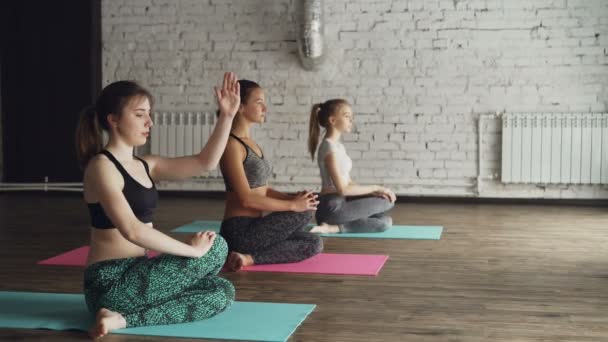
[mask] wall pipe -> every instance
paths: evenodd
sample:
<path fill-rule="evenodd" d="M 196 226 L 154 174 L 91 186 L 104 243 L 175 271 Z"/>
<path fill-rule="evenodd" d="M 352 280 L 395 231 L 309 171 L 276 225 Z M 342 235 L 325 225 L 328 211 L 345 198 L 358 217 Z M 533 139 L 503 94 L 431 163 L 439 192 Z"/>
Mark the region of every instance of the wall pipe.
<path fill-rule="evenodd" d="M 299 55 L 302 65 L 305 70 L 317 70 L 324 60 L 324 9 L 323 11 L 324 3 L 322 0 L 296 0 L 296 27 L 297 25 L 296 35 Z"/>

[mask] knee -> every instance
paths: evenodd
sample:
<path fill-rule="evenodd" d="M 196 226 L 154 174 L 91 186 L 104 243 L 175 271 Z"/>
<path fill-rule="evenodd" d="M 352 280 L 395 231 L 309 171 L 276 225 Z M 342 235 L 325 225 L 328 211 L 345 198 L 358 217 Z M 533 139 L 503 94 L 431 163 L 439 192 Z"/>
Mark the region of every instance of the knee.
<path fill-rule="evenodd" d="M 318 209 L 315 214 L 315 216 L 317 223 L 337 224 L 335 213 L 339 211 L 342 206 L 344 202 L 344 198 L 339 196 L 326 196 L 319 204 Z"/>
<path fill-rule="evenodd" d="M 312 237 L 312 248 L 313 256 L 322 252 L 324 247 L 322 238 L 319 236 L 315 234 Z"/>
<path fill-rule="evenodd" d="M 384 200 L 387 202 L 386 207 L 386 211 L 390 210 L 391 209 L 395 206 L 395 203 L 392 202 L 388 200 Z"/>
<path fill-rule="evenodd" d="M 311 211 L 306 211 L 301 213 L 304 220 L 310 221 L 311 220 L 313 216 L 313 212 Z"/>
<path fill-rule="evenodd" d="M 344 198 L 340 196 L 328 196 L 320 203 L 319 207 L 327 214 L 330 214 L 335 212 L 341 207 L 344 202 Z"/>
<path fill-rule="evenodd" d="M 217 313 L 224 311 L 231 306 L 235 299 L 235 289 L 232 283 L 227 280 L 222 278 L 217 278 L 221 283 L 221 288 L 219 292 L 220 299 L 218 305 L 219 307 Z"/>
<path fill-rule="evenodd" d="M 226 241 L 222 236 L 218 234 L 215 239 L 213 244 L 212 249 L 217 257 L 217 258 L 221 260 L 225 260 L 227 256 L 229 250 L 228 245 Z"/>
<path fill-rule="evenodd" d="M 387 230 L 392 227 L 393 222 L 391 217 L 389 216 L 384 216 L 382 219 L 382 223 L 383 223 L 380 227 L 379 231 L 382 232 Z"/>
<path fill-rule="evenodd" d="M 226 310 L 234 302 L 235 296 L 235 288 L 228 280 L 215 276 L 209 276 L 203 286 L 206 291 L 204 302 L 210 305 L 203 305 L 200 307 L 205 307 L 212 311 L 204 310 L 205 314 L 198 319 L 210 318 L 210 313 L 213 315 L 218 314 Z"/>
<path fill-rule="evenodd" d="M 219 235 L 217 235 L 210 250 L 206 254 L 199 258 L 187 258 L 187 260 L 196 264 L 201 267 L 217 267 L 217 270 L 222 267 L 227 257 L 228 253 L 228 247 L 227 243 L 225 239 Z"/>
<path fill-rule="evenodd" d="M 225 279 L 221 278 L 217 278 L 222 282 L 222 287 L 226 304 L 226 306 L 228 306 L 234 301 L 235 297 L 235 288 L 233 284 L 229 281 Z"/>
<path fill-rule="evenodd" d="M 299 220 L 300 225 L 304 225 L 310 223 L 313 217 L 313 212 L 311 211 L 304 211 L 306 212 L 301 212 L 297 213 Z"/>

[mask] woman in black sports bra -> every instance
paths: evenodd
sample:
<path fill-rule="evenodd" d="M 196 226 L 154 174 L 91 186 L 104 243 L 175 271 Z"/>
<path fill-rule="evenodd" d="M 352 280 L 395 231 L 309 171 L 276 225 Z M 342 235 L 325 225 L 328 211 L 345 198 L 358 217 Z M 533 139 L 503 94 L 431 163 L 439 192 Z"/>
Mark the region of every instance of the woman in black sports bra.
<path fill-rule="evenodd" d="M 165 179 L 180 179 L 194 176 L 216 167 L 226 144 L 232 121 L 240 105 L 239 86 L 234 73 L 225 73 L 222 88 L 215 90 L 221 114 L 208 142 L 198 155 L 175 158 L 165 158 L 157 156 L 147 156 L 140 158 L 133 156 L 133 148 L 145 144 L 153 124 L 150 116 L 152 97 L 148 91 L 133 82 L 121 81 L 113 83 L 104 88 L 95 105 L 83 111 L 76 133 L 77 154 L 84 170 L 84 198 L 89 210 L 92 225 L 90 250 L 84 275 L 84 289 L 87 306 L 92 313 L 96 313 L 96 321 L 89 333 L 94 339 L 103 336 L 112 330 L 127 327 L 180 323 L 208 318 L 226 309 L 234 301 L 234 288 L 230 282 L 217 276 L 226 258 L 228 250 L 226 242 L 213 232 L 200 232 L 190 236 L 188 244 L 178 241 L 153 228 L 152 215 L 157 203 L 157 193 L 154 182 Z M 157 258 L 146 258 L 147 248 L 162 253 Z M 102 128 L 109 133 L 109 142 L 102 148 Z"/>
<path fill-rule="evenodd" d="M 266 109 L 263 89 L 256 83 L 245 80 L 239 80 L 241 104 L 233 123 L 229 141 L 220 163 L 226 187 L 227 200 L 220 233 L 226 239 L 230 250 L 227 265 L 232 271 L 254 264 L 267 264 L 297 262 L 320 253 L 323 247 L 320 237 L 305 230 L 318 203 L 315 195 L 309 191 L 303 191 L 294 196 L 277 191 L 268 186 L 268 179 L 271 174 L 271 166 L 259 147 L 250 136 L 250 128 L 254 123 L 263 123 Z M 272 212 L 264 217 L 263 212 Z"/>

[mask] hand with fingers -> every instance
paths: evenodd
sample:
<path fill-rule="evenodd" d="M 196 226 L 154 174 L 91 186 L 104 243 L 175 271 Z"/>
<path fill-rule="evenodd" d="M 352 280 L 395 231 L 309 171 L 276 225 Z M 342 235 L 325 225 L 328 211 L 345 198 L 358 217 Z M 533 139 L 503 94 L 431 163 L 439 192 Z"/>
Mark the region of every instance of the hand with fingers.
<path fill-rule="evenodd" d="M 230 118 L 234 118 L 240 106 L 240 85 L 234 72 L 225 72 L 223 82 L 221 88 L 215 87 L 215 94 L 221 116 L 222 115 L 226 116 Z"/>
<path fill-rule="evenodd" d="M 200 257 L 204 256 L 211 248 L 213 244 L 216 237 L 216 233 L 212 231 L 202 231 L 192 235 L 190 239 L 190 245 L 201 254 L 197 256 Z"/>
<path fill-rule="evenodd" d="M 393 191 L 387 188 L 381 187 L 381 188 L 373 193 L 373 195 L 379 197 L 384 198 L 393 203 L 396 201 L 396 196 Z"/>
<path fill-rule="evenodd" d="M 294 202 L 294 211 L 298 212 L 311 211 L 315 211 L 319 202 L 317 199 L 317 195 L 311 191 L 306 190 L 298 192 L 292 201 Z"/>
<path fill-rule="evenodd" d="M 309 191 L 305 190 L 301 190 L 303 191 L 299 191 L 294 195 L 291 197 L 295 198 L 302 195 L 307 193 Z"/>

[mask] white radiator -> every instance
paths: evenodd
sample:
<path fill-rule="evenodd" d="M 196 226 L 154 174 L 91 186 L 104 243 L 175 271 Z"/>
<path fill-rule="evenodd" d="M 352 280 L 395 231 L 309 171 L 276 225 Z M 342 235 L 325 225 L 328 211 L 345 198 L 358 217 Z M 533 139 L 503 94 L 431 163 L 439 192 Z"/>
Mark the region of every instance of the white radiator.
<path fill-rule="evenodd" d="M 507 183 L 588 184 L 608 184 L 608 114 L 580 113 L 564 114 L 524 113 L 503 114 L 502 131 L 502 182 Z"/>
<path fill-rule="evenodd" d="M 201 150 L 209 138 L 215 123 L 215 114 L 199 112 L 194 113 L 190 112 L 163 112 L 159 113 L 154 113 L 152 118 L 154 123 L 151 131 L 150 142 L 150 153 L 168 157 L 176 157 L 195 154 Z M 222 177 L 218 169 L 202 175 L 202 177 Z"/>

